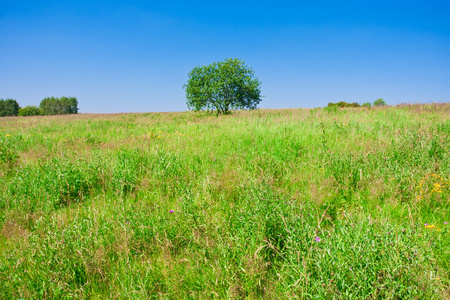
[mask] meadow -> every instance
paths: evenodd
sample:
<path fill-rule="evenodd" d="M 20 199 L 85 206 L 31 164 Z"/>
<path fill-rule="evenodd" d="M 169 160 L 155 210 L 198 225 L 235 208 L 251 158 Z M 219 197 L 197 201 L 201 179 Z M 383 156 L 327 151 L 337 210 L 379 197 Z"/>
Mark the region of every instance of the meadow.
<path fill-rule="evenodd" d="M 329 108 L 239 111 L 220 117 L 205 113 L 84 114 L 60 116 L 8 117 L 0 118 L 0 299 L 450 299 L 450 111 L 450 103 L 364 108 Z"/>

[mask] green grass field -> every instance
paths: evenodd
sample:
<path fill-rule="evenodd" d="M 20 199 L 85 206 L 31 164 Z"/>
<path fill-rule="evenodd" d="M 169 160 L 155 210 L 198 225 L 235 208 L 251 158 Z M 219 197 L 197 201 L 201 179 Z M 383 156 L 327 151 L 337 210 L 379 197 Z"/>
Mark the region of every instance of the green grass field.
<path fill-rule="evenodd" d="M 86 114 L 62 116 L 0 118 L 0 299 L 450 299 L 450 218 L 450 103 L 372 108 L 339 109 L 335 108 L 240 111 L 221 117 L 190 112 L 101 115 Z"/>

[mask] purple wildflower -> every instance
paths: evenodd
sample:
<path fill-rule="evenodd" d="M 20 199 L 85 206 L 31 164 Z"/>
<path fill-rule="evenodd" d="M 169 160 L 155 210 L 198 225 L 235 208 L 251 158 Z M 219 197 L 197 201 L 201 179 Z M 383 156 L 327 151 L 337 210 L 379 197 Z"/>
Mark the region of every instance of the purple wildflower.
<path fill-rule="evenodd" d="M 445 225 L 449 224 L 447 223 L 449 222 L 444 222 Z"/>
<path fill-rule="evenodd" d="M 172 210 L 170 210 L 170 213 L 174 213 L 174 211 Z"/>
<path fill-rule="evenodd" d="M 425 223 L 425 226 L 428 226 L 428 223 Z"/>
<path fill-rule="evenodd" d="M 318 242 L 322 241 L 321 240 L 321 238 L 317 236 L 316 238 L 315 236 L 315 241 Z"/>

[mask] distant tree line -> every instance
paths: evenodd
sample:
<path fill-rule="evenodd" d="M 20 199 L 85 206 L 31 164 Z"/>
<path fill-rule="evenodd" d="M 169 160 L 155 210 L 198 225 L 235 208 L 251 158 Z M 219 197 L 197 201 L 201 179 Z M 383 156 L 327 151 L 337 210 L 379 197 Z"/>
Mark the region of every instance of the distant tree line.
<path fill-rule="evenodd" d="M 344 101 L 340 101 L 340 102 L 333 103 L 333 102 L 328 103 L 327 107 L 337 107 L 341 108 L 350 107 L 358 107 L 362 106 L 360 104 L 356 102 L 350 103 Z"/>
<path fill-rule="evenodd" d="M 349 103 L 344 101 L 342 101 L 334 103 L 332 102 L 328 103 L 327 107 L 335 107 L 339 108 L 354 107 L 367 107 L 369 108 L 373 106 L 385 106 L 386 104 L 386 102 L 381 98 L 378 99 L 373 102 L 374 103 L 367 102 L 363 104 L 362 105 L 356 102 Z"/>
<path fill-rule="evenodd" d="M 28 106 L 21 108 L 18 103 L 15 99 L 0 99 L 0 117 L 9 116 L 26 116 L 49 115 L 76 114 L 78 113 L 78 100 L 74 97 L 63 97 L 59 98 L 52 97 L 41 100 L 39 107 L 35 106 Z"/>
<path fill-rule="evenodd" d="M 40 106 L 43 115 L 53 115 L 72 114 L 76 114 L 78 111 L 77 105 L 78 105 L 77 99 L 74 97 L 68 97 L 70 98 L 65 97 L 57 98 L 52 97 L 50 98 L 46 98 L 41 101 Z"/>

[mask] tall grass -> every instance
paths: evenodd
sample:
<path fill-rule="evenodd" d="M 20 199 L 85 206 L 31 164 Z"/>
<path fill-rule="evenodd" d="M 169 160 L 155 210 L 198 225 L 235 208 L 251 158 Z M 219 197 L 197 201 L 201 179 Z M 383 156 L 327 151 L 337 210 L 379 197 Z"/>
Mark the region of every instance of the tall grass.
<path fill-rule="evenodd" d="M 216 116 L 188 112 L 104 115 L 86 115 L 10 118 L 0 119 L 0 299 L 107 299 L 111 298 L 128 299 L 224 299 L 446 299 L 450 297 L 450 212 L 450 104 L 428 104 L 377 108 L 337 109 L 305 109 L 240 111 L 228 116 Z"/>

